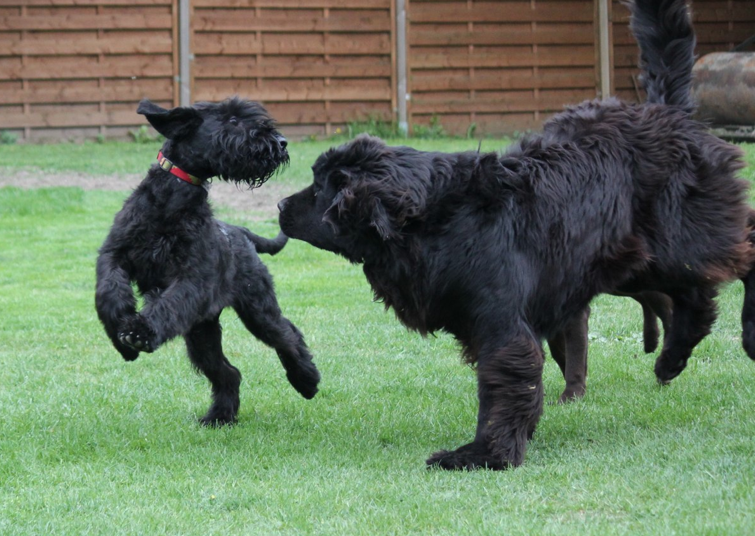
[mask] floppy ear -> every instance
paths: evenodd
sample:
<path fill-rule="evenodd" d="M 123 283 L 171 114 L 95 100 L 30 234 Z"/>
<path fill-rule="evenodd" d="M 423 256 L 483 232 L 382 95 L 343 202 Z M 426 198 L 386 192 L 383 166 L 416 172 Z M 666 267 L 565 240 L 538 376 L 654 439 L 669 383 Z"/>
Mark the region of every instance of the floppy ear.
<path fill-rule="evenodd" d="M 351 206 L 355 201 L 355 196 L 350 190 L 345 189 L 340 191 L 335 197 L 331 205 L 325 212 L 323 216 L 322 221 L 330 225 L 333 230 L 336 234 L 340 234 L 340 225 L 347 222 L 343 219 L 351 214 L 363 221 L 366 220 L 369 226 L 375 229 L 384 242 L 396 236 L 395 227 L 382 202 L 376 197 L 372 198 L 368 206 L 357 207 Z M 365 214 L 364 219 L 359 217 L 359 213 Z"/>
<path fill-rule="evenodd" d="M 343 191 L 339 191 L 334 198 L 330 206 L 323 214 L 322 221 L 330 225 L 333 231 L 336 235 L 340 234 L 338 222 L 340 214 L 345 211 L 344 202 L 345 195 Z"/>
<path fill-rule="evenodd" d="M 137 113 L 144 115 L 152 126 L 161 134 L 169 139 L 175 139 L 189 135 L 197 129 L 203 121 L 202 117 L 197 110 L 191 107 L 177 107 L 169 110 L 163 108 L 147 99 L 143 99 L 140 103 L 137 109 Z"/>
<path fill-rule="evenodd" d="M 370 226 L 375 228 L 381 238 L 385 241 L 394 237 L 395 235 L 394 227 L 382 203 L 379 198 L 374 198 L 370 222 Z"/>

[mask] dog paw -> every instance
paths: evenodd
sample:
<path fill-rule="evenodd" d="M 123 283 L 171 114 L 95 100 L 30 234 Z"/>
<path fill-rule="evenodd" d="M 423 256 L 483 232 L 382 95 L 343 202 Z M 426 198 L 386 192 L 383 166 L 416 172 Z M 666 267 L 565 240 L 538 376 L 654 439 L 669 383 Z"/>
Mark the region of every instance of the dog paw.
<path fill-rule="evenodd" d="M 656 362 L 654 370 L 658 382 L 662 385 L 667 385 L 675 378 L 683 372 L 687 365 L 687 359 L 673 359 L 666 356 L 662 353 Z"/>
<path fill-rule="evenodd" d="M 510 464 L 506 461 L 492 455 L 486 447 L 479 443 L 470 443 L 452 451 L 443 450 L 433 454 L 426 462 L 428 468 L 435 468 L 447 470 L 474 470 L 479 469 L 502 470 L 508 468 Z"/>
<path fill-rule="evenodd" d="M 312 363 L 311 367 L 299 369 L 295 371 L 291 371 L 287 372 L 287 378 L 291 385 L 306 399 L 312 399 L 318 391 L 318 384 L 320 380 L 320 376 L 319 372 Z"/>
<path fill-rule="evenodd" d="M 206 415 L 199 419 L 199 423 L 203 426 L 210 427 L 220 427 L 228 425 L 232 425 L 236 423 L 236 412 L 228 408 L 222 409 L 212 407 Z"/>
<path fill-rule="evenodd" d="M 152 353 L 156 348 L 154 341 L 154 334 L 152 331 L 141 318 L 137 316 L 130 321 L 126 322 L 122 329 L 118 334 L 118 340 L 124 346 L 138 352 L 142 352 Z"/>
<path fill-rule="evenodd" d="M 133 361 L 137 359 L 139 355 L 139 351 L 135 350 L 130 347 L 126 346 L 123 344 L 117 344 L 116 348 L 122 356 L 124 360 L 129 361 Z"/>
<path fill-rule="evenodd" d="M 560 396 L 557 403 L 560 404 L 564 404 L 572 402 L 584 397 L 586 391 L 584 387 L 572 388 L 567 387 Z"/>
<path fill-rule="evenodd" d="M 119 341 L 125 346 L 137 351 L 144 351 L 149 353 L 153 351 L 149 339 L 145 336 L 137 332 L 131 331 L 119 333 Z"/>

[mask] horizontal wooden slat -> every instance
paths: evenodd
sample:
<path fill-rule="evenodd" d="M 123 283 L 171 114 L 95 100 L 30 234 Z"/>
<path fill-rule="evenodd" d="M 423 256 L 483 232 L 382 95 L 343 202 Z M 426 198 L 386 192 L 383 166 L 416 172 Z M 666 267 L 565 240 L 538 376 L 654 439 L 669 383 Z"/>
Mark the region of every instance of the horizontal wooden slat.
<path fill-rule="evenodd" d="M 135 125 L 143 123 L 143 118 L 134 112 L 120 112 L 47 112 L 25 114 L 15 113 L 2 113 L 3 128 L 53 128 L 121 125 Z"/>
<path fill-rule="evenodd" d="M 98 6 L 126 6 L 141 5 L 145 6 L 164 5 L 171 5 L 173 0 L 0 0 L 0 7 L 9 6 Z"/>
<path fill-rule="evenodd" d="M 25 55 L 56 55 L 93 54 L 138 54 L 171 53 L 173 46 L 170 34 L 162 35 L 150 35 L 146 33 L 138 39 L 131 36 L 130 40 L 122 37 L 108 37 L 67 39 L 63 38 L 53 39 L 15 39 L 11 40 L 0 37 L 0 56 Z"/>
<path fill-rule="evenodd" d="M 70 83 L 53 88 L 8 90 L 0 92 L 0 104 L 6 104 L 27 103 L 31 104 L 50 103 L 75 103 L 121 101 L 137 101 L 145 97 L 153 99 L 172 99 L 173 83 L 169 80 L 155 80 L 160 84 L 149 84 L 144 87 L 121 84 L 110 87 L 76 87 Z"/>
<path fill-rule="evenodd" d="M 332 107 L 328 110 L 324 110 L 324 103 L 322 108 L 318 108 L 313 105 L 302 106 L 297 103 L 265 103 L 266 108 L 279 124 L 292 124 L 296 125 L 332 123 L 341 124 L 354 120 L 360 117 L 365 118 L 377 115 L 386 120 L 390 118 L 390 107 L 386 104 L 354 101 L 344 108 Z"/>
<path fill-rule="evenodd" d="M 457 90 L 478 90 L 550 88 L 595 88 L 595 74 L 591 72 L 572 72 L 566 71 L 558 73 L 541 73 L 537 75 L 530 74 L 526 75 L 518 74 L 508 76 L 496 75 L 477 75 L 473 77 L 468 75 L 452 76 L 413 77 L 411 81 L 412 93 L 420 91 Z"/>
<path fill-rule="evenodd" d="M 594 90 L 578 90 L 574 91 L 564 91 L 554 95 L 542 95 L 536 101 L 529 92 L 523 92 L 506 94 L 506 98 L 498 98 L 494 99 L 484 98 L 444 100 L 432 100 L 416 98 L 412 101 L 412 113 L 440 114 L 455 113 L 493 113 L 527 111 L 555 111 L 563 109 L 565 104 L 578 103 L 588 98 L 594 97 Z"/>
<path fill-rule="evenodd" d="M 410 3 L 409 16 L 412 23 L 433 22 L 454 23 L 465 22 L 507 23 L 516 22 L 585 22 L 592 23 L 594 16 L 592 3 L 581 1 L 544 4 L 540 2 L 534 4 L 528 2 L 476 2 L 472 4 L 453 2 Z"/>
<path fill-rule="evenodd" d="M 26 79 L 31 80 L 59 79 L 106 78 L 125 78 L 173 76 L 173 61 L 171 56 L 161 55 L 141 57 L 127 56 L 122 57 L 114 56 L 108 57 L 103 63 L 89 63 L 76 58 L 27 58 L 26 64 L 10 65 L 0 64 L 0 80 Z"/>
<path fill-rule="evenodd" d="M 168 29 L 172 27 L 172 15 L 166 14 L 145 15 L 136 13 L 128 15 L 70 15 L 48 16 L 10 16 L 0 17 L 0 30 L 12 31 L 29 30 L 61 30 L 136 29 Z"/>
<path fill-rule="evenodd" d="M 539 47 L 538 52 L 533 52 L 529 46 L 526 51 L 518 48 L 509 50 L 502 48 L 499 52 L 481 53 L 477 51 L 470 53 L 466 50 L 458 50 L 450 49 L 443 54 L 435 53 L 422 53 L 420 49 L 412 49 L 410 56 L 410 63 L 413 69 L 468 68 L 531 66 L 580 66 L 593 65 L 595 61 L 595 52 L 593 46 L 575 46 L 569 48 L 568 55 L 562 49 Z"/>
<path fill-rule="evenodd" d="M 416 29 L 409 34 L 409 41 L 411 46 L 455 46 L 478 45 L 518 45 L 523 43 L 542 44 L 590 44 L 594 42 L 595 37 L 591 27 L 589 31 L 578 31 L 573 27 L 565 26 L 561 28 L 544 28 L 540 26 L 534 28 L 520 29 L 503 32 L 499 31 L 457 31 L 445 32 L 427 31 Z"/>
<path fill-rule="evenodd" d="M 332 86 L 320 88 L 281 88 L 271 89 L 264 86 L 258 89 L 250 89 L 248 84 L 244 84 L 228 82 L 221 82 L 213 85 L 205 84 L 198 86 L 196 93 L 196 99 L 214 101 L 221 100 L 232 94 L 237 94 L 243 97 L 266 102 L 301 102 L 324 101 L 390 101 L 391 97 L 390 87 L 364 87 L 357 89 L 349 87 Z"/>
<path fill-rule="evenodd" d="M 194 15 L 192 26 L 195 31 L 232 32 L 249 32 L 254 31 L 277 32 L 374 32 L 389 31 L 392 26 L 388 11 L 378 12 L 332 12 L 327 18 L 323 15 L 317 16 L 298 16 L 294 13 L 283 11 L 269 12 L 256 16 L 254 11 L 244 10 L 238 10 L 234 13 L 219 13 L 207 12 Z"/>
<path fill-rule="evenodd" d="M 696 36 L 699 43 L 738 43 L 743 41 L 753 35 L 754 29 L 745 27 L 737 28 L 730 28 L 725 24 L 716 24 L 714 25 L 698 25 L 695 29 Z M 614 26 L 614 45 L 635 45 L 636 42 L 627 26 Z"/>
<path fill-rule="evenodd" d="M 387 56 L 367 58 L 364 62 L 358 62 L 338 63 L 338 56 L 326 62 L 323 58 L 313 58 L 309 61 L 295 60 L 284 57 L 277 61 L 275 57 L 266 57 L 261 65 L 257 65 L 253 60 L 237 56 L 216 57 L 212 56 L 198 56 L 194 62 L 193 71 L 195 79 L 212 78 L 227 78 L 231 79 L 246 78 L 322 78 L 326 77 L 335 78 L 372 78 L 391 77 L 391 61 Z"/>
<path fill-rule="evenodd" d="M 391 4 L 391 0 L 224 0 L 220 2 L 217 0 L 192 0 L 192 5 L 198 12 L 200 8 L 229 7 L 268 8 L 284 9 L 307 8 L 337 8 L 360 9 L 389 9 Z"/>
<path fill-rule="evenodd" d="M 261 41 L 257 40 L 254 34 L 245 35 L 239 34 L 220 34 L 196 35 L 194 42 L 194 53 L 218 55 L 222 54 L 233 55 L 268 54 L 274 55 L 279 54 L 292 55 L 321 54 L 341 55 L 362 54 L 390 54 L 391 50 L 390 36 L 386 33 L 380 34 L 340 34 L 316 35 L 303 33 L 294 35 L 288 34 L 263 34 Z"/>

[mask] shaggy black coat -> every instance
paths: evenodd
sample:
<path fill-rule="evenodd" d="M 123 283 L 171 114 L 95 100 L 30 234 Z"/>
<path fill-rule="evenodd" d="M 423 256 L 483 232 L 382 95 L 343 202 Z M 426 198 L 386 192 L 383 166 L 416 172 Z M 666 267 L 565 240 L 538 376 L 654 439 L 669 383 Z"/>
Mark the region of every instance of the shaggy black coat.
<path fill-rule="evenodd" d="M 314 397 L 320 376 L 299 330 L 281 314 L 270 274 L 257 253 L 276 254 L 288 240 L 282 233 L 274 240 L 264 239 L 243 228 L 215 220 L 209 203 L 206 180 L 214 176 L 251 186 L 265 182 L 288 157 L 285 138 L 278 133 L 271 118 L 259 104 L 231 98 L 219 104 L 201 103 L 193 107 L 165 110 L 145 100 L 138 109 L 158 131 L 168 138 L 161 151 L 174 165 L 196 177 L 196 184 L 183 180 L 155 163 L 119 212 L 98 256 L 95 302 L 99 317 L 114 346 L 128 362 L 136 359 L 141 351 L 153 352 L 166 341 L 183 335 L 192 364 L 209 378 L 212 388 L 213 404 L 200 422 L 217 426 L 235 421 L 238 410 L 241 375 L 222 353 L 220 315 L 224 308 L 233 307 L 249 331 L 277 351 L 291 385 L 306 398 Z M 132 281 L 144 298 L 144 307 L 138 312 Z"/>
<path fill-rule="evenodd" d="M 694 346 L 707 334 L 717 314 L 713 299 L 720 283 L 744 276 L 754 259 L 746 234 L 746 184 L 734 176 L 743 165 L 740 150 L 714 137 L 690 117 L 689 87 L 695 39 L 684 0 L 636 0 L 632 5 L 633 27 L 641 48 L 649 102 L 640 106 L 611 99 L 576 105 L 546 122 L 542 134 L 529 137 L 504 154 L 422 152 L 406 147 L 391 147 L 367 135 L 320 155 L 314 166 L 314 184 L 279 203 L 281 228 L 286 234 L 361 264 L 375 294 L 408 327 L 423 333 L 446 329 L 460 341 L 466 360 L 477 365 L 479 409 L 474 441 L 454 451 L 437 451 L 427 464 L 447 469 L 487 467 L 497 469 L 523 463 L 526 446 L 543 411 L 542 340 L 560 332 L 598 293 L 656 291 L 667 294 L 673 302 L 673 318 L 654 371 L 661 382 L 668 382 L 683 370 Z"/>

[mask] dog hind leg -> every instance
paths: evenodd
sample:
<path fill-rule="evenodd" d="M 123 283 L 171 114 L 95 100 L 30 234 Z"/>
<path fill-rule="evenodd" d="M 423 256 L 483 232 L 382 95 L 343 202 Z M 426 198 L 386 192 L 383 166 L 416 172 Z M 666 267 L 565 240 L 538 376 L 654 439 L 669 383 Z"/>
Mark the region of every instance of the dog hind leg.
<path fill-rule="evenodd" d="M 667 384 L 683 371 L 694 348 L 703 338 L 709 334 L 717 315 L 717 309 L 714 299 L 717 294 L 716 288 L 701 286 L 697 288 L 669 293 L 673 303 L 673 311 L 670 328 L 665 338 L 662 351 L 655 364 L 655 373 L 660 383 Z"/>
<path fill-rule="evenodd" d="M 477 431 L 474 441 L 453 451 L 440 451 L 433 454 L 427 461 L 428 466 L 446 469 L 505 469 L 510 466 L 519 466 L 523 461 L 527 443 L 532 436 L 543 410 L 543 388 L 542 384 L 543 354 L 539 342 L 527 330 L 512 338 L 506 343 L 491 351 L 480 353 L 477 370 L 479 406 Z"/>
<path fill-rule="evenodd" d="M 231 365 L 223 353 L 222 348 L 222 329 L 218 319 L 202 322 L 194 326 L 184 336 L 189 357 L 194 367 L 205 375 L 211 383 L 213 402 L 206 414 L 200 420 L 201 424 L 213 426 L 220 426 L 235 422 L 239 407 L 239 388 L 241 380 L 241 375 L 237 368 Z"/>
<path fill-rule="evenodd" d="M 586 391 L 587 362 L 588 352 L 588 325 L 590 310 L 589 306 L 572 317 L 560 332 L 548 339 L 548 343 L 551 355 L 560 367 L 566 383 L 565 388 L 557 403 L 562 404 L 583 397 Z"/>
<path fill-rule="evenodd" d="M 631 295 L 642 306 L 643 316 L 643 335 L 644 353 L 651 353 L 656 350 L 660 339 L 660 334 L 657 323 L 659 318 L 663 327 L 664 337 L 670 328 L 670 324 L 672 315 L 672 303 L 669 297 L 662 293 L 653 291 L 645 291 Z"/>
<path fill-rule="evenodd" d="M 318 391 L 317 385 L 320 379 L 320 374 L 304 341 L 303 335 L 287 318 L 283 317 L 274 295 L 272 291 L 258 301 L 253 298 L 241 299 L 233 306 L 246 328 L 257 338 L 265 344 L 275 349 L 280 360 L 286 372 L 287 378 L 291 384 L 305 399 L 312 399 Z"/>

